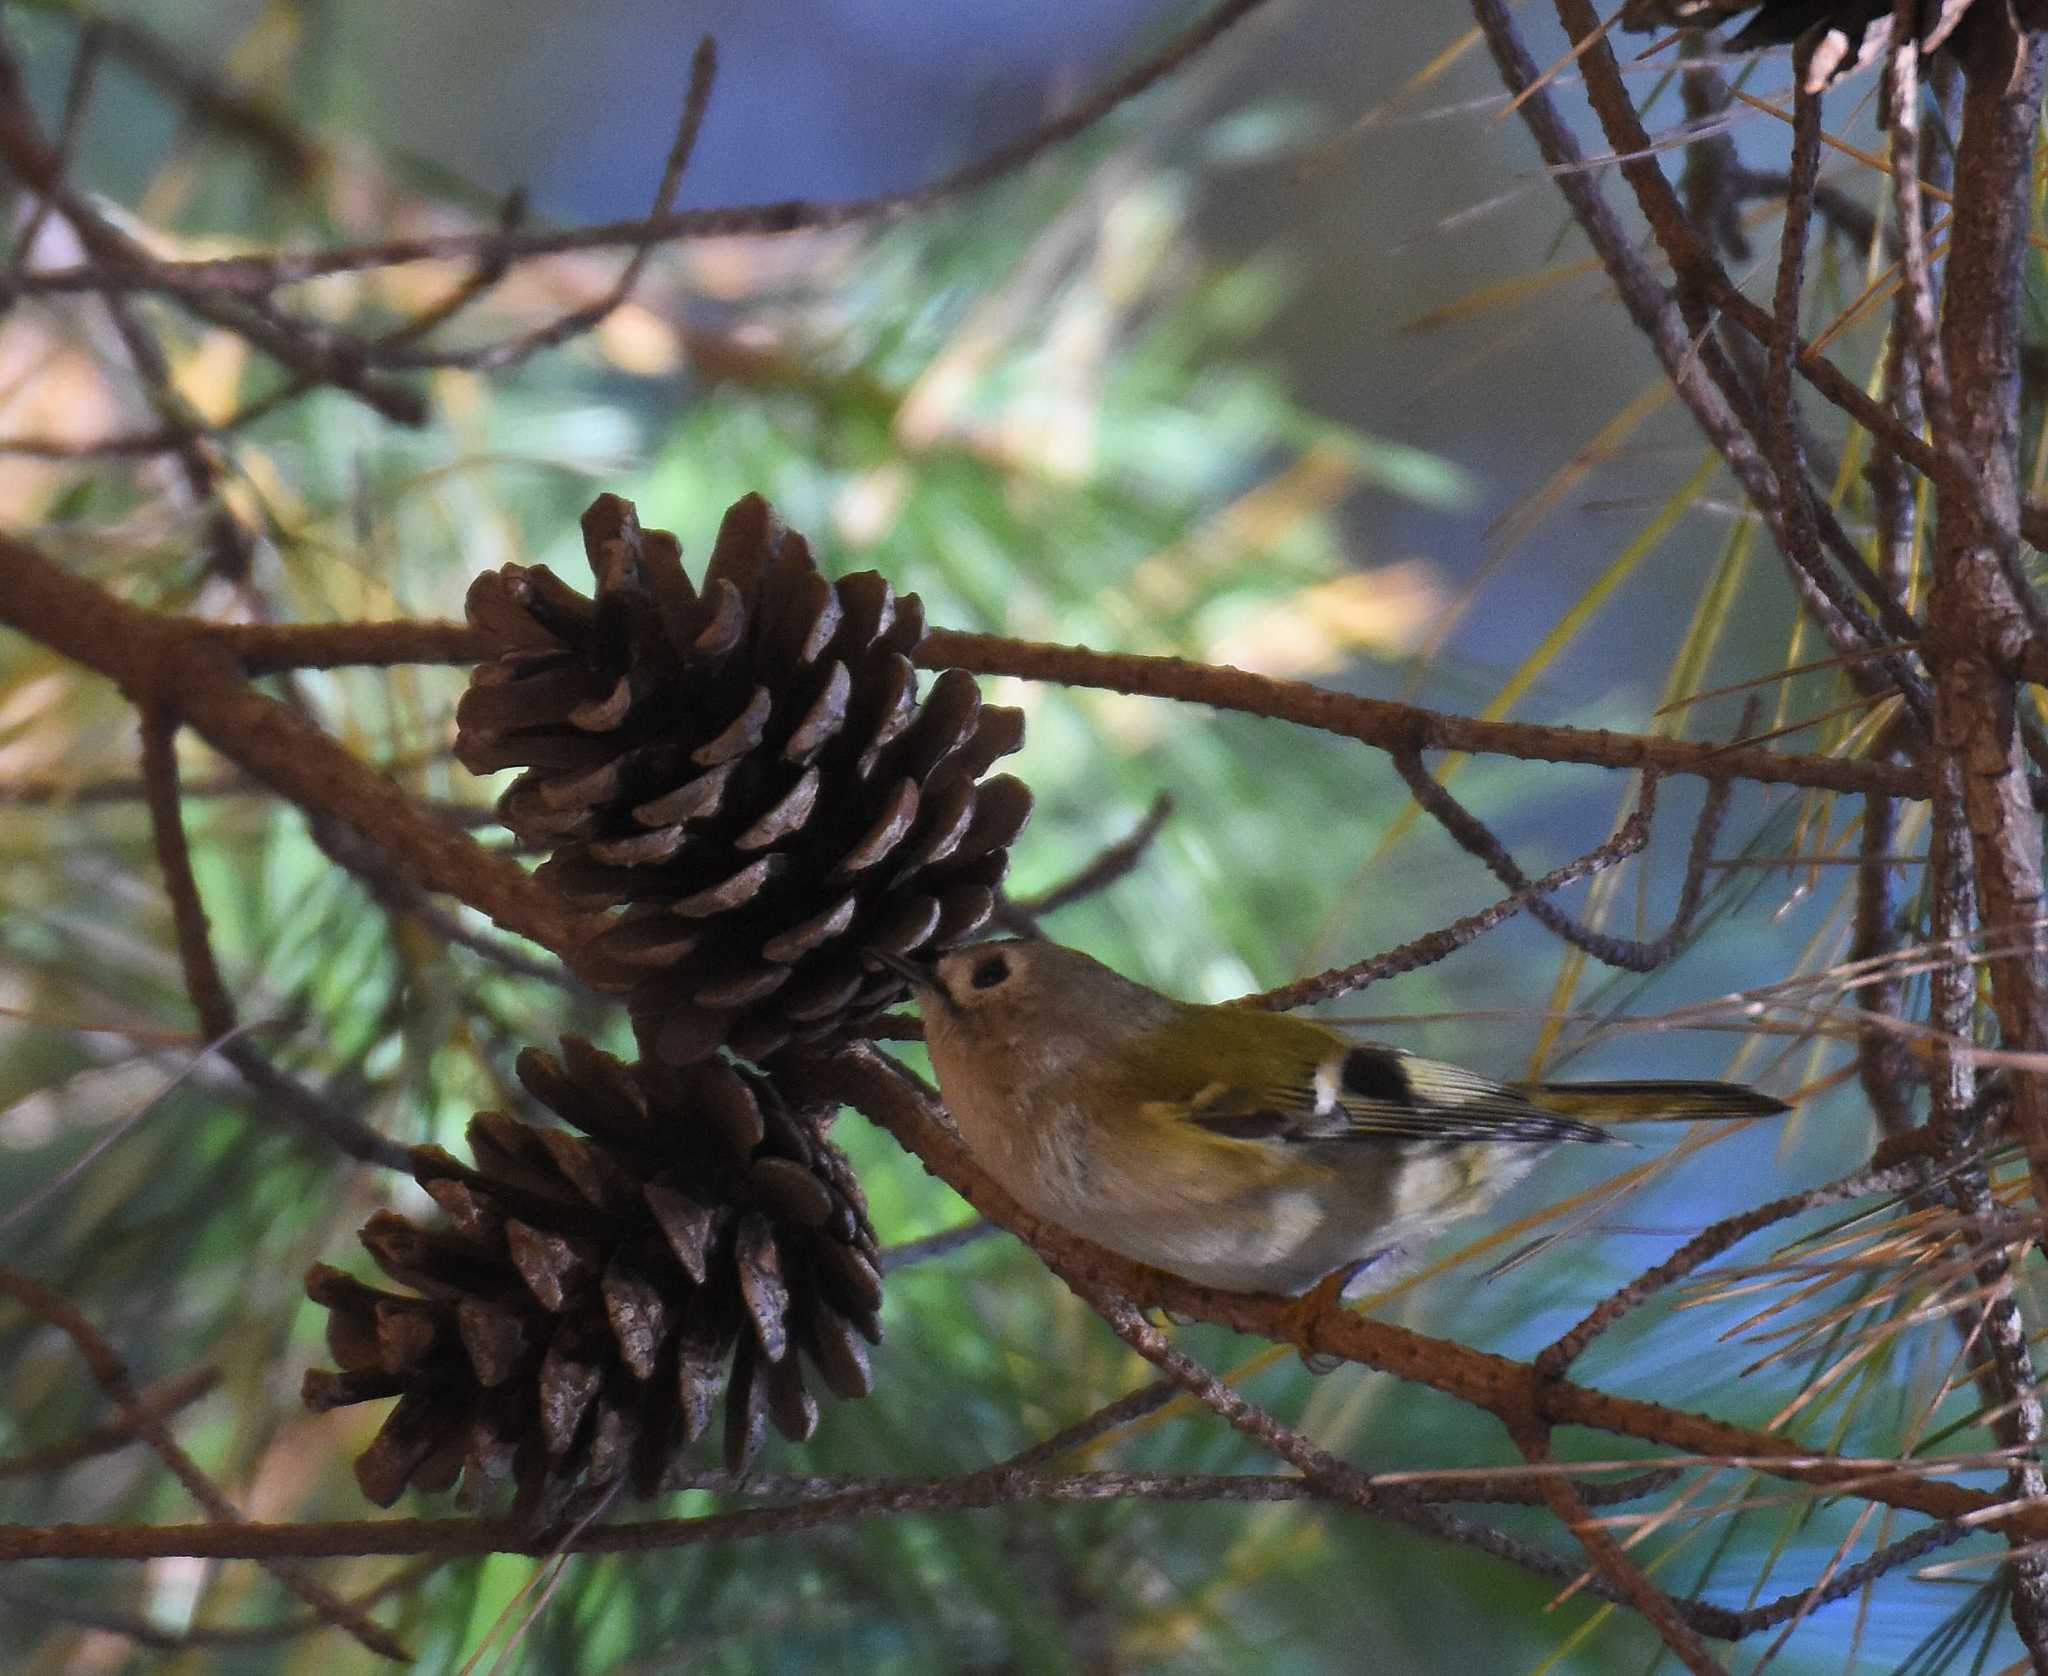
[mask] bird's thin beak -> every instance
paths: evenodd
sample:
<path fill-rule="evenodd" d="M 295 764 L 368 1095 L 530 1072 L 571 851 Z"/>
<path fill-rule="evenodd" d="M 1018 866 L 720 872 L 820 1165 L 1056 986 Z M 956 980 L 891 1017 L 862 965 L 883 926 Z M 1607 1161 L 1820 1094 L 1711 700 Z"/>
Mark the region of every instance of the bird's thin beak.
<path fill-rule="evenodd" d="M 867 957 L 907 981 L 915 988 L 928 990 L 935 987 L 935 969 L 931 964 L 915 961 L 893 951 L 871 947 L 865 951 Z"/>

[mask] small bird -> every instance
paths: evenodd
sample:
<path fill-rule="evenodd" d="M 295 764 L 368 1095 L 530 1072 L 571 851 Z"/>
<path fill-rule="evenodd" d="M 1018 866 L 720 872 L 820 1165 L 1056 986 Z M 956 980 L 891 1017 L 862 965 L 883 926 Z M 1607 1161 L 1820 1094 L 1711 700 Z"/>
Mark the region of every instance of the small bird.
<path fill-rule="evenodd" d="M 1559 1142 L 1607 1142 L 1616 1122 L 1760 1117 L 1788 1110 L 1783 1102 L 1735 1084 L 1687 1081 L 1505 1084 L 1388 1046 L 1363 1044 L 1311 1019 L 1235 1006 L 1184 1003 L 1129 979 L 1080 951 L 1044 941 L 991 941 L 955 950 L 928 964 L 870 951 L 913 985 L 941 1092 L 977 1162 L 1030 1212 L 1124 1256 L 1220 1290 L 1334 1297 L 1350 1274 L 1486 1206 Z"/>

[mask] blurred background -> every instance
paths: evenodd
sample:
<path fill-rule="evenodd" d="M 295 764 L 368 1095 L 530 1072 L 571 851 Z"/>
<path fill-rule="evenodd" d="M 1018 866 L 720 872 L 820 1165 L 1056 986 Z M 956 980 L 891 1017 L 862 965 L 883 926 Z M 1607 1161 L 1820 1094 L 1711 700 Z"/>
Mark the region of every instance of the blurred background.
<path fill-rule="evenodd" d="M 596 333 L 506 376 L 432 372 L 430 423 L 402 432 L 330 392 L 241 431 L 228 493 L 264 533 L 254 581 L 288 619 L 458 615 L 469 578 L 502 561 L 545 562 L 582 585 L 575 515 L 600 488 L 628 495 L 698 563 L 728 502 L 761 489 L 836 573 L 878 567 L 947 626 L 1213 660 L 1470 713 L 1720 738 L 1737 729 L 1740 695 L 1659 708 L 1808 658 L 1782 577 L 1570 226 L 1461 9 L 1289 0 L 1093 132 L 972 198 L 869 230 L 679 245 Z M 79 127 L 74 177 L 191 253 L 457 228 L 523 189 L 533 218 L 577 224 L 646 210 L 701 34 L 716 37 L 721 72 L 681 206 L 856 197 L 914 187 L 1071 107 L 1193 15 L 1161 4 L 604 3 L 153 3 L 100 8 L 148 23 L 186 62 L 274 97 L 324 148 L 310 189 L 195 125 L 117 54 Z M 5 907 L 0 1192 L 29 1211 L 0 1229 L 10 1260 L 64 1277 L 112 1337 L 148 1322 L 158 1370 L 219 1363 L 225 1391 L 196 1412 L 195 1445 L 271 1519 L 360 1516 L 346 1464 L 376 1416 L 298 1412 L 297 1377 L 323 1354 L 296 1278 L 311 1259 L 354 1264 L 352 1229 L 380 1203 L 422 1211 L 412 1186 L 305 1156 L 203 1075 L 163 1098 L 176 1052 L 51 1027 L 57 1017 L 186 1021 L 139 812 L 96 788 L 134 774 L 126 712 L 42 653 L 0 643 Z M 1100 1505 L 956 1515 L 572 1568 L 505 1667 L 545 1671 L 1649 1671 L 1657 1645 L 1637 1622 L 1470 1554 L 1304 1507 Z M 1174 810 L 1138 871 L 1047 929 L 1164 988 L 1218 1000 L 1389 947 L 1496 900 L 1498 884 L 1425 822 L 1375 752 L 1236 716 L 999 680 L 988 695 L 1030 716 L 1019 772 L 1039 797 L 1011 879 L 1019 896 L 1057 884 L 1170 795 Z M 1736 1076 L 1787 1095 L 1840 1069 L 1840 1045 L 1731 1030 L 1730 992 L 1827 970 L 1848 937 L 1838 868 L 1771 862 L 1841 844 L 1855 809 L 1751 790 L 1737 796 L 1704 925 L 1677 961 L 1648 980 L 1593 971 L 1526 921 L 1338 1009 L 1384 1038 L 1501 1073 Z M 620 1021 L 428 939 L 398 938 L 285 810 L 224 794 L 192 817 L 216 938 L 247 1013 L 300 1020 L 280 1057 L 348 1088 L 388 1134 L 455 1145 L 470 1111 L 503 1098 L 512 1053 L 570 1027 L 624 1047 Z M 812 1445 L 770 1444 L 771 1471 L 945 1473 L 1017 1450 L 1141 1381 L 1137 1363 L 1022 1250 L 999 1238 L 892 1276 L 875 1397 L 830 1408 Z M 1486 1349 L 1527 1354 L 1703 1222 L 1853 1165 L 1872 1138 L 1853 1097 L 1821 1094 L 1788 1122 L 1712 1137 L 1499 1278 L 1490 1269 L 1546 1229 L 1518 1222 L 1616 1172 L 1610 1158 L 1559 1157 L 1378 1309 Z M 160 604 L 239 611 L 149 472 L 0 460 L 5 518 Z M 1507 1440 L 1452 1404 L 1350 1368 L 1324 1378 L 1206 1327 L 1184 1340 L 1326 1445 L 1376 1468 L 1506 1461 Z M 1598 1352 L 1585 1376 L 1761 1424 L 1825 1363 L 1741 1375 L 1767 1352 L 1719 1342 L 1748 1308 L 1706 1298 Z M 353 747 L 433 799 L 487 805 L 445 749 L 460 670 L 308 674 L 302 689 Z M 0 436 L 88 435 L 141 422 L 97 348 L 45 307 L 0 327 Z M 1490 759 L 1455 768 L 1457 790 L 1536 875 L 1594 845 L 1633 803 L 1627 776 Z M 1731 1606 L 1810 1577 L 1849 1523 L 1805 1502 L 1661 1532 L 1656 1564 Z M 1972 1575 L 1823 1608 L 1774 1662 L 1784 1672 L 1901 1668 L 1978 1595 Z M 400 1620 L 426 1670 L 460 1670 L 534 1566 L 503 1556 L 435 1571 Z M 106 1579 L 50 1572 L 10 1586 L 26 1671 L 155 1669 L 147 1649 L 74 1620 Z M 968 1214 L 883 1136 L 841 1123 L 886 1242 L 918 1239 Z M 1593 895 L 1614 930 L 1656 932 L 1674 903 L 1698 786 L 1669 786 L 1651 854 Z M 184 1516 L 142 1463 L 126 1460 L 22 1492 L 14 1519 Z M 1875 1383 L 1823 1382 L 1814 1441 L 1850 1451 L 1947 1352 L 1907 1342 Z M 1239 1471 L 1258 1457 L 1216 1422 L 1183 1416 L 1111 1438 L 1096 1463 Z M 76 1392 L 64 1349 L 13 1325 L 0 1373 L 22 1438 L 62 1426 Z M 174 1630 L 255 1584 L 233 1568 L 156 1564 L 124 1583 L 126 1608 Z M 5 20 L 52 127 L 78 48 L 73 7 L 34 0 Z M 202 413 L 232 412 L 266 377 L 233 342 L 176 338 L 178 390 Z M 600 253 L 517 276 L 471 326 L 535 317 L 603 289 L 619 258 Z M 181 1669 L 371 1669 L 332 1635 L 285 1646 L 186 1646 Z M 343 318 L 390 318 L 448 285 L 447 266 L 308 288 Z M 1761 729 L 1827 710 L 1828 674 L 1764 687 Z M 1778 122 L 1739 114 L 1727 131 L 1759 168 L 1783 156 Z M 1790 749 L 1853 748 L 1854 714 L 1800 733 Z M 1820 257 L 1852 291 L 1868 253 L 1833 240 Z M 1691 1006 L 1715 1027 L 1619 1029 Z M 1868 132 L 1853 89 L 1830 126 Z M 74 1179 L 85 1150 L 148 1111 Z"/>

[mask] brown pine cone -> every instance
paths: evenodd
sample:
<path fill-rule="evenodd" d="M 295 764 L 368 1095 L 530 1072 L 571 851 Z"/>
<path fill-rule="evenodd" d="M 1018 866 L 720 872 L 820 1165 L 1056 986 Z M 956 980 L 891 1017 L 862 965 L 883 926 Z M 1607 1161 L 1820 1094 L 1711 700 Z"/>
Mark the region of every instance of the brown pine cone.
<path fill-rule="evenodd" d="M 327 1339 L 340 1371 L 310 1370 L 303 1397 L 315 1411 L 394 1396 L 400 1400 L 355 1466 L 365 1496 L 389 1506 L 408 1483 L 443 1491 L 460 1477 L 471 1504 L 509 1475 L 528 1521 L 548 1528 L 620 1481 L 638 1495 L 656 1494 L 678 1453 L 708 1429 L 723 1384 L 725 1464 L 736 1473 L 748 1466 L 770 1421 L 789 1438 L 807 1439 L 819 1418 L 798 1352 L 835 1395 L 857 1398 L 871 1389 L 865 1342 L 879 1342 L 880 1266 L 861 1191 L 843 1155 L 821 1134 L 817 1114 L 793 1112 L 767 1079 L 717 1058 L 682 1067 L 625 1063 L 568 1037 L 560 1059 L 529 1049 L 517 1063 L 521 1083 L 582 1136 L 486 1111 L 469 1125 L 473 1168 L 432 1146 L 414 1149 L 414 1174 L 448 1217 L 432 1228 L 380 1211 L 360 1233 L 377 1265 L 413 1295 L 382 1291 L 323 1264 L 308 1271 L 307 1293 L 331 1311 Z"/>
<path fill-rule="evenodd" d="M 1022 742 L 1021 713 L 982 705 L 973 677 L 953 669 L 938 675 L 920 706 L 910 653 L 923 635 L 922 604 L 869 571 L 831 583 L 758 495 L 741 500 L 727 513 L 700 587 L 689 583 L 673 536 L 640 529 L 630 502 L 604 494 L 582 520 L 597 598 L 579 595 L 542 567 L 508 566 L 479 578 L 468 595 L 469 617 L 498 647 L 460 702 L 457 754 L 475 772 L 524 767 L 499 804 L 501 818 L 519 837 L 554 849 L 540 872 L 575 903 L 610 913 L 572 962 L 596 987 L 625 994 L 646 1054 L 680 1065 L 724 1047 L 759 1061 L 786 1044 L 852 1033 L 905 994 L 900 980 L 863 962 L 866 949 L 925 955 L 968 941 L 986 922 L 1031 795 L 1019 779 L 983 774 Z"/>
<path fill-rule="evenodd" d="M 1754 14 L 1725 44 L 1732 51 L 1746 51 L 1774 44 L 1801 43 L 1804 54 L 1803 82 L 1810 93 L 1820 91 L 1838 79 L 1881 62 L 1891 51 L 1895 18 L 1893 0 L 1625 0 L 1621 19 L 1623 27 L 1639 31 L 1662 27 L 1710 27 L 1747 12 Z M 1919 40 L 1922 50 L 1929 53 L 1944 44 L 1960 23 L 1973 0 L 1920 0 Z"/>

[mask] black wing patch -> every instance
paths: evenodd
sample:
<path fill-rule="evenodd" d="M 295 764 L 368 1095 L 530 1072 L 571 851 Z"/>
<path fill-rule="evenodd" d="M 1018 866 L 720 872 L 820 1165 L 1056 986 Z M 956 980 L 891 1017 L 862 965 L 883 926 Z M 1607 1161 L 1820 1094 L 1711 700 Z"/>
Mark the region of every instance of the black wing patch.
<path fill-rule="evenodd" d="M 1412 1088 L 1397 1055 L 1387 1050 L 1361 1047 L 1352 1049 L 1345 1057 L 1341 1071 L 1341 1094 L 1376 1104 L 1411 1107 L 1414 1103 Z"/>

